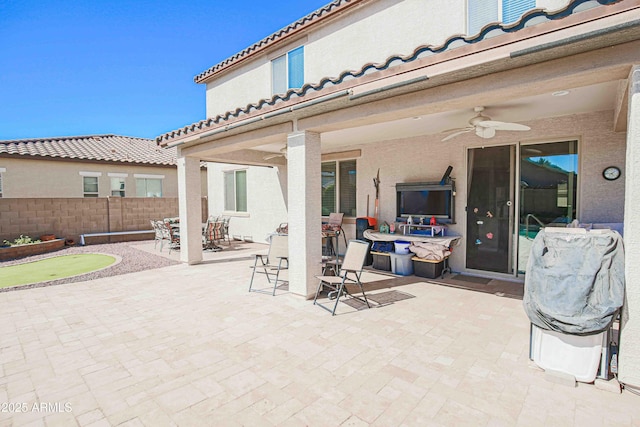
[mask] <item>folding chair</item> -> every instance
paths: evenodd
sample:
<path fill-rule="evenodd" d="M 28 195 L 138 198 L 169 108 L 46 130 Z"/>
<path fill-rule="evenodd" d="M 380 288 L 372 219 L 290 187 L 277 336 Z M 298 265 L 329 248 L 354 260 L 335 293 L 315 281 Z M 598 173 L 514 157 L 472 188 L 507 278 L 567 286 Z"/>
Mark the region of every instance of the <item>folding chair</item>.
<path fill-rule="evenodd" d="M 314 305 L 318 305 L 334 315 L 341 296 L 345 293 L 358 300 L 366 303 L 368 308 L 372 308 L 369 304 L 360 279 L 369 248 L 369 243 L 364 241 L 356 240 L 350 240 L 340 269 L 338 275 L 334 276 L 316 276 L 319 280 L 318 286 L 314 300 Z M 332 310 L 317 301 L 319 295 L 324 286 L 330 289 L 329 296 L 330 300 L 334 295 L 336 300 Z M 347 281 L 358 285 L 364 299 L 351 294 L 345 286 Z M 353 277 L 349 277 L 350 273 Z"/>
<path fill-rule="evenodd" d="M 273 290 L 272 295 L 275 295 L 276 288 L 279 282 L 286 282 L 283 280 L 279 279 L 280 272 L 288 268 L 288 235 L 272 235 L 270 243 L 269 251 L 267 255 L 260 254 L 256 254 L 249 288 L 249 292 L 251 292 L 254 279 L 255 273 L 265 274 L 269 283 L 272 283 L 272 278 L 269 274 L 273 275 L 275 270 L 275 279 L 273 279 Z"/>

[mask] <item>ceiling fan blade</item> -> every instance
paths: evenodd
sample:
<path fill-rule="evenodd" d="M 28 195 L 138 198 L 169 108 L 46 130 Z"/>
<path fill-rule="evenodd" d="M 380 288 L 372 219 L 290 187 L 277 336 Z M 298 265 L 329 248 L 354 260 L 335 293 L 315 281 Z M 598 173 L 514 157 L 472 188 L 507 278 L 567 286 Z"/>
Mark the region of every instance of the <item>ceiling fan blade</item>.
<path fill-rule="evenodd" d="M 476 135 L 482 138 L 486 139 L 494 137 L 496 132 L 496 128 L 492 127 L 483 127 L 479 126 L 475 128 L 476 134 Z"/>
<path fill-rule="evenodd" d="M 466 129 L 456 132 L 442 139 L 443 142 L 453 138 L 459 135 L 470 132 L 474 129 L 472 128 L 466 128 Z"/>
<path fill-rule="evenodd" d="M 493 128 L 496 130 L 519 131 L 527 131 L 531 129 L 528 126 L 516 123 L 503 122 L 490 120 L 478 122 L 477 126 L 484 128 Z"/>
<path fill-rule="evenodd" d="M 474 128 L 471 126 L 465 126 L 467 127 L 455 128 L 444 130 L 443 129 L 442 133 L 456 132 L 467 131 L 472 131 Z"/>

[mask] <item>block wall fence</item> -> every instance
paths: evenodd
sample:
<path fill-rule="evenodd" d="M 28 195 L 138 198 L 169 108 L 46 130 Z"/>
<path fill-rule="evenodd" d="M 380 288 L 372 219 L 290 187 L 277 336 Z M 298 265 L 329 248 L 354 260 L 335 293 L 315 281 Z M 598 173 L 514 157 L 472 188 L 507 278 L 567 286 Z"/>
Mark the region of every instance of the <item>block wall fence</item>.
<path fill-rule="evenodd" d="M 27 235 L 35 239 L 42 235 L 53 234 L 58 238 L 69 239 L 79 242 L 79 235 L 88 233 L 146 230 L 152 229 L 149 221 L 178 216 L 178 198 L 129 198 L 109 197 L 107 198 L 0 198 L 0 243 L 4 240 L 13 240 L 21 235 Z M 154 234 L 91 237 L 87 243 L 101 243 L 131 240 L 142 240 L 152 238 Z M 202 221 L 206 221 L 208 215 L 206 198 L 202 199 Z"/>

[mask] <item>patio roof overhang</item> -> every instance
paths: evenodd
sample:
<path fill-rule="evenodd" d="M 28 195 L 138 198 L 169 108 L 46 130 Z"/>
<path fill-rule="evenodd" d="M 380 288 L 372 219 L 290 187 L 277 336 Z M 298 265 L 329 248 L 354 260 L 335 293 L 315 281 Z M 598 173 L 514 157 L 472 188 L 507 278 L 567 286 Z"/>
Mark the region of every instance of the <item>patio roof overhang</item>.
<path fill-rule="evenodd" d="M 178 135 L 156 139 L 159 144 L 165 146 L 180 145 L 182 155 L 197 157 L 203 160 L 259 165 L 285 164 L 284 158 L 263 159 L 283 146 L 287 134 L 297 130 L 307 130 L 323 134 L 323 152 L 344 149 L 344 141 L 355 143 L 373 142 L 389 135 L 398 137 L 440 133 L 445 128 L 463 125 L 475 105 L 487 105 L 507 111 L 513 117 L 501 117 L 502 120 L 526 121 L 541 118 L 540 114 L 554 114 L 549 108 L 550 101 L 538 99 L 541 93 L 550 93 L 559 90 L 581 90 L 584 94 L 571 106 L 564 106 L 556 115 L 569 114 L 589 108 L 593 111 L 605 109 L 599 100 L 604 89 L 615 98 L 615 131 L 626 130 L 626 108 L 624 84 L 634 63 L 640 63 L 640 6 L 635 2 L 623 1 L 613 5 L 595 8 L 555 20 L 523 28 L 517 31 L 468 43 L 417 59 L 371 72 L 314 90 L 305 90 L 302 95 L 230 115 L 216 123 L 194 126 Z M 410 122 L 413 117 L 428 118 L 417 130 Z M 356 130 L 360 131 L 356 138 L 344 138 Z M 513 105 L 531 103 L 527 109 Z"/>

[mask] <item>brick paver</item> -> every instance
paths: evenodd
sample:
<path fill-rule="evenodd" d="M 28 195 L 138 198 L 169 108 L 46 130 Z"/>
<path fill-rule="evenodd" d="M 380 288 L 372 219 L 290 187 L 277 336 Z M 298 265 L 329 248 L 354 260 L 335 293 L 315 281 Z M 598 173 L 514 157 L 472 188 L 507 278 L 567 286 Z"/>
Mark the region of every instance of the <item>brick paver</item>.
<path fill-rule="evenodd" d="M 640 398 L 629 393 L 614 394 L 584 383 L 575 388 L 547 381 L 543 372 L 530 366 L 528 359 L 529 324 L 519 300 L 418 282 L 395 288 L 375 290 L 377 301 L 393 301 L 367 311 L 342 303 L 335 318 L 311 303 L 281 290 L 275 296 L 247 292 L 251 261 L 241 260 L 192 266 L 180 265 L 86 282 L 0 293 L 0 403 L 11 405 L 11 411 L 0 412 L 0 426 L 39 425 L 98 425 L 155 426 L 170 425 L 281 426 L 427 426 L 640 425 Z"/>

